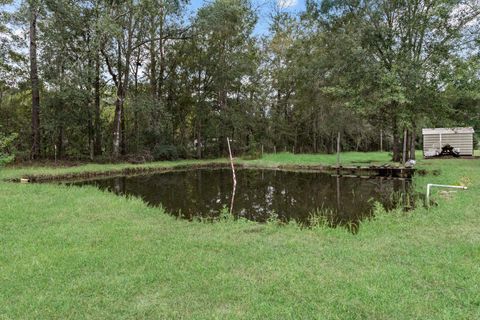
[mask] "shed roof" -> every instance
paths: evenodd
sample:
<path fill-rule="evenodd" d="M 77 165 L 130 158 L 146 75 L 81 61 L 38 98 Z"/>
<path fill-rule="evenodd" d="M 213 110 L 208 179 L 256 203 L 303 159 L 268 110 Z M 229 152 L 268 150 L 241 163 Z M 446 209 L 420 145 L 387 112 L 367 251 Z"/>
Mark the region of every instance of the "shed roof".
<path fill-rule="evenodd" d="M 446 134 L 465 133 L 474 133 L 474 129 L 471 127 L 458 127 L 456 128 L 426 128 L 422 129 L 422 133 L 423 135 L 434 134 Z"/>

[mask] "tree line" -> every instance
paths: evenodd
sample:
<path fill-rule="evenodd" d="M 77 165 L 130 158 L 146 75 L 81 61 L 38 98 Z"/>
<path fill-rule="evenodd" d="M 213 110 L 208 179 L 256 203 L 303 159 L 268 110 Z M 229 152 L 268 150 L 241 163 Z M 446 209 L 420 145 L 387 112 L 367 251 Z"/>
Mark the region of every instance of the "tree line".
<path fill-rule="evenodd" d="M 384 149 L 392 152 L 393 160 L 400 162 L 403 150 L 413 159 L 421 128 L 428 126 L 473 126 L 480 129 L 479 32 L 480 4 L 473 0 L 307 0 L 305 11 L 295 13 L 274 5 L 269 9 L 268 29 L 258 31 L 259 13 L 256 3 L 249 0 L 215 0 L 207 2 L 192 15 L 185 0 L 24 0 L 0 14 L 0 137 L 15 147 L 18 159 L 60 158 L 75 159 L 128 159 L 139 160 L 212 157 L 226 155 L 227 137 L 231 138 L 235 152 L 256 155 L 262 150 L 273 152 L 335 152 L 337 135 L 341 135 L 342 150 L 365 151 Z M 0 0 L 0 6 L 13 2 Z"/>

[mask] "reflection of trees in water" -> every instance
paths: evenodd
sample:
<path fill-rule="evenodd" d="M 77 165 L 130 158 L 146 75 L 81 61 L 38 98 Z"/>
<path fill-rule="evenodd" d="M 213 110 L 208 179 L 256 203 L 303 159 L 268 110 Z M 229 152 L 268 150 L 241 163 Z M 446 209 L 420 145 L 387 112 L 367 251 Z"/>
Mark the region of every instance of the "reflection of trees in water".
<path fill-rule="evenodd" d="M 386 209 L 392 209 L 398 206 L 406 206 L 406 209 L 414 204 L 415 200 L 415 195 L 413 192 L 411 182 L 410 180 L 401 178 L 390 178 L 380 177 L 375 179 L 367 179 L 368 183 L 375 186 L 376 193 L 378 194 L 379 201 L 383 204 Z"/>
<path fill-rule="evenodd" d="M 124 195 L 126 190 L 125 191 L 125 187 L 126 183 L 125 184 L 126 178 L 124 177 L 114 177 L 112 183 L 113 181 L 113 190 L 116 194 L 120 194 Z"/>
<path fill-rule="evenodd" d="M 250 205 L 252 209 L 261 208 L 250 214 L 255 214 L 255 220 L 268 218 L 268 213 L 274 211 L 284 220 L 293 219 L 305 222 L 312 211 L 316 208 L 330 209 L 338 213 L 336 222 L 359 220 L 354 218 L 359 216 L 358 211 L 363 208 L 370 212 L 371 205 L 367 200 L 375 193 L 374 188 L 361 189 L 365 181 L 355 182 L 360 179 L 348 180 L 341 178 L 333 178 L 323 174 L 313 173 L 283 172 L 279 171 L 273 173 L 269 172 L 270 176 L 265 183 L 265 172 L 260 173 L 263 175 L 262 183 L 255 186 L 257 190 L 252 194 L 241 191 L 252 187 L 252 183 L 245 183 L 244 177 L 249 181 L 256 181 L 254 176 L 247 177 L 243 176 L 239 179 L 241 186 L 238 197 Z M 360 192 L 347 192 L 358 188 Z M 364 204 L 359 206 L 358 200 L 363 200 Z M 346 188 L 342 188 L 342 184 L 346 184 Z M 366 191 L 367 195 L 363 196 Z"/>
<path fill-rule="evenodd" d="M 218 215 L 223 206 L 228 208 L 234 199 L 233 214 L 257 221 L 266 221 L 274 211 L 279 219 L 286 221 L 291 220 L 306 224 L 312 212 L 330 212 L 327 216 L 331 225 L 347 225 L 352 230 L 358 229 L 359 221 L 371 215 L 373 203 L 371 199 L 381 202 L 387 208 L 391 207 L 392 195 L 396 193 L 408 200 L 409 182 L 400 180 L 335 177 L 317 172 L 291 172 L 271 170 L 237 170 L 237 187 L 233 195 L 231 171 L 227 169 L 217 169 L 215 170 L 189 170 L 150 175 L 129 177 L 121 177 L 95 181 L 100 187 L 107 188 L 117 193 L 139 196 L 152 205 L 162 204 L 169 212 L 175 213 L 182 212 L 182 216 L 189 218 L 196 216 L 209 217 Z"/>

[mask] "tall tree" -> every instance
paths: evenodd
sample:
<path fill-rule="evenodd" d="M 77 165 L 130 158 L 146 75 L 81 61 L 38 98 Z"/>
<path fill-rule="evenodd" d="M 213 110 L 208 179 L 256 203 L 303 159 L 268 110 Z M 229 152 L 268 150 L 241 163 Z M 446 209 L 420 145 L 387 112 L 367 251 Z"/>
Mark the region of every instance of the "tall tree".
<path fill-rule="evenodd" d="M 106 25 L 109 25 L 110 33 L 104 35 L 104 39 L 102 47 L 102 51 L 107 67 L 116 89 L 115 110 L 113 124 L 112 154 L 114 158 L 118 158 L 121 153 L 125 155 L 125 117 L 124 108 L 130 83 L 130 76 L 132 64 L 133 51 L 143 44 L 144 34 L 142 29 L 141 18 L 139 15 L 139 5 L 136 1 L 131 0 L 123 2 L 109 2 L 106 6 L 106 13 L 103 18 Z"/>
<path fill-rule="evenodd" d="M 37 55 L 37 21 L 39 13 L 39 2 L 35 0 L 28 0 L 29 26 L 29 48 L 30 70 L 31 94 L 32 98 L 31 135 L 32 136 L 31 143 L 31 159 L 38 159 L 40 156 L 41 130 L 40 125 L 40 88 L 38 72 Z"/>
<path fill-rule="evenodd" d="M 257 48 L 255 40 L 252 35 L 257 17 L 249 1 L 241 0 L 217 0 L 199 10 L 195 23 L 195 32 L 197 36 L 195 42 L 197 55 L 195 76 L 197 77 L 198 97 L 205 100 L 200 102 L 199 106 L 208 101 L 207 108 L 197 112 L 197 135 L 198 143 L 201 147 L 206 140 L 201 137 L 204 130 L 205 114 L 212 111 L 218 114 L 212 129 L 213 136 L 217 141 L 216 145 L 220 154 L 226 151 L 226 136 L 235 137 L 238 121 L 234 121 L 234 117 L 238 116 L 243 121 L 244 115 L 243 110 L 239 109 L 243 84 L 249 82 L 256 71 L 257 62 L 255 61 Z"/>

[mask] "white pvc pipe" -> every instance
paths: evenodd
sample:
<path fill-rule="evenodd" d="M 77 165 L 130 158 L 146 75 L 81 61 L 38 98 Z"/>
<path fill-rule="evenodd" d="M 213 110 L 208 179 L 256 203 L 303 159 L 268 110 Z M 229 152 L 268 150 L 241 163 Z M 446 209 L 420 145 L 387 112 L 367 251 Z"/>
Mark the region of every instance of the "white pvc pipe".
<path fill-rule="evenodd" d="M 468 188 L 464 186 L 445 185 L 439 184 L 427 184 L 426 202 L 428 208 L 430 205 L 430 191 L 432 187 L 450 188 L 454 189 L 458 189 L 467 190 Z"/>

